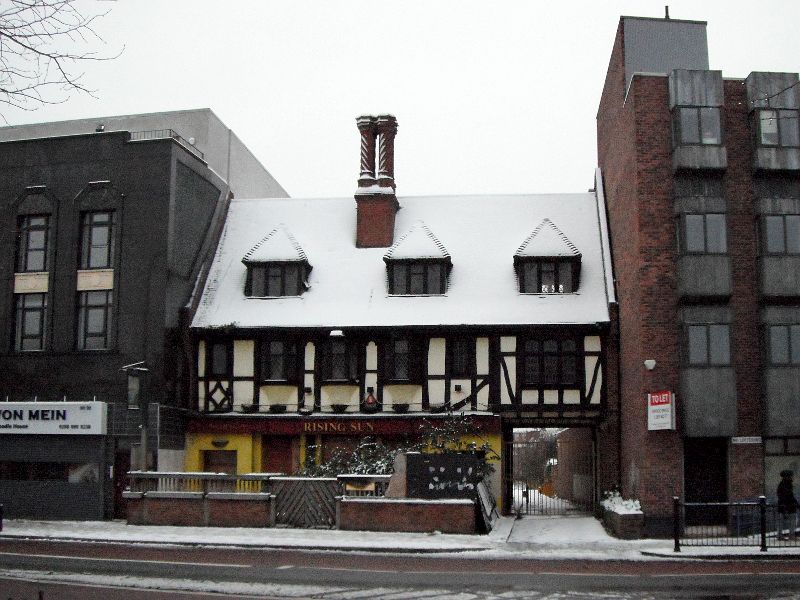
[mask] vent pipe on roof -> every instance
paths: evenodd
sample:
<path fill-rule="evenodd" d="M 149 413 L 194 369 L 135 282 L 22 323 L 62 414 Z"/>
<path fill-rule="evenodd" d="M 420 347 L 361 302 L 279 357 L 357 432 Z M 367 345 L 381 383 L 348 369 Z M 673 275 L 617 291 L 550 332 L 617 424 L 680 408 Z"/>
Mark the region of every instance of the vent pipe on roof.
<path fill-rule="evenodd" d="M 357 118 L 357 124 L 360 134 L 361 147 L 360 152 L 360 171 L 355 199 L 357 204 L 357 217 L 356 246 L 362 248 L 389 247 L 393 243 L 395 215 L 399 207 L 395 194 L 394 167 L 394 141 L 397 130 L 397 119 L 391 115 L 374 116 L 364 115 Z M 378 164 L 376 173 L 376 157 Z M 377 144 L 379 151 L 375 152 Z"/>

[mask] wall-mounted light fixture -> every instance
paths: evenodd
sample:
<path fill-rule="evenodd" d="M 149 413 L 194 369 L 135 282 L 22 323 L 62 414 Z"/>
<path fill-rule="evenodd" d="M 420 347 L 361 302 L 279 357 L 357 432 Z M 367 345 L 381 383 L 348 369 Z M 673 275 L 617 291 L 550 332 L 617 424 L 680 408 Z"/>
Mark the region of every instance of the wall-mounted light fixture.
<path fill-rule="evenodd" d="M 646 359 L 645 361 L 644 359 L 644 364 L 645 368 L 649 371 L 652 371 L 655 367 L 657 362 L 653 359 Z"/>
<path fill-rule="evenodd" d="M 341 337 L 345 336 L 343 331 L 338 329 L 335 329 L 330 331 L 329 336 L 332 337 Z"/>
<path fill-rule="evenodd" d="M 222 448 L 228 445 L 229 441 L 226 439 L 213 439 L 212 441 L 212 445 L 216 448 Z"/>
<path fill-rule="evenodd" d="M 460 384 L 455 384 L 454 387 L 454 391 L 457 392 L 461 392 L 462 390 L 462 385 Z"/>

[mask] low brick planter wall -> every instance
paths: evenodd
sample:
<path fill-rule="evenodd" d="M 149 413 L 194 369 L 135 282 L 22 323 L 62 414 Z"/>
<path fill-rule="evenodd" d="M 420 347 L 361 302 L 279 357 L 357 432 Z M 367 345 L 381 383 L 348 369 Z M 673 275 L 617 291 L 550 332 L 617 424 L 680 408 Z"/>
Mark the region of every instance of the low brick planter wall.
<path fill-rule="evenodd" d="M 604 526 L 609 533 L 615 537 L 622 539 L 640 539 L 643 537 L 644 525 L 644 515 L 641 513 L 618 513 L 608 510 L 604 510 L 602 520 Z"/>
<path fill-rule="evenodd" d="M 219 527 L 269 527 L 274 525 L 274 497 L 269 494 L 257 493 L 222 493 L 182 492 L 124 492 L 123 497 L 127 500 L 128 523 L 132 525 L 214 526 Z"/>
<path fill-rule="evenodd" d="M 431 500 L 390 498 L 346 497 L 337 498 L 337 529 L 394 532 L 429 532 L 438 531 L 444 533 L 473 534 L 477 532 L 476 511 L 475 502 L 467 499 L 451 500 Z"/>

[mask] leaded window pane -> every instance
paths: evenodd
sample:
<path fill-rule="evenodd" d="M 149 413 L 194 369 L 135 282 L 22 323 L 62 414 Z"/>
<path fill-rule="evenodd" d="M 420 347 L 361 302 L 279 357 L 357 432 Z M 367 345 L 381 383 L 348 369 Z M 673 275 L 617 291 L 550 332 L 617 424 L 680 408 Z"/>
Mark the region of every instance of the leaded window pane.
<path fill-rule="evenodd" d="M 345 341 L 335 340 L 331 340 L 329 347 L 330 375 L 329 379 L 340 380 L 348 379 L 347 366 L 347 349 Z"/>
<path fill-rule="evenodd" d="M 558 355 L 544 355 L 544 383 L 548 385 L 558 384 L 559 380 L 559 368 L 558 370 L 559 359 Z"/>
<path fill-rule="evenodd" d="M 720 113 L 719 108 L 715 107 L 704 107 L 700 108 L 701 124 L 701 140 L 702 144 L 712 144 L 714 145 L 721 144 L 721 136 Z"/>
<path fill-rule="evenodd" d="M 524 366 L 525 372 L 525 380 L 526 384 L 533 385 L 539 384 L 541 376 L 540 369 L 539 356 L 537 355 L 525 356 Z"/>
<path fill-rule="evenodd" d="M 264 267 L 251 267 L 251 295 L 253 296 L 260 297 L 265 296 L 265 271 Z"/>
<path fill-rule="evenodd" d="M 798 112 L 794 110 L 781 110 L 779 113 L 779 123 L 781 146 L 788 147 L 795 147 L 800 146 L 800 134 L 798 131 Z"/>
<path fill-rule="evenodd" d="M 407 293 L 407 266 L 404 264 L 395 264 L 392 269 L 393 281 L 392 289 L 394 294 L 402 295 Z"/>
<path fill-rule="evenodd" d="M 727 251 L 726 232 L 726 219 L 724 214 L 708 214 L 706 217 L 707 241 L 707 252 L 712 253 L 723 253 Z"/>
<path fill-rule="evenodd" d="M 443 294 L 444 292 L 442 284 L 441 269 L 441 265 L 437 263 L 429 263 L 427 266 L 427 294 Z"/>
<path fill-rule="evenodd" d="M 575 355 L 564 355 L 562 358 L 562 371 L 561 382 L 566 385 L 572 385 L 576 383 L 577 379 L 577 363 Z"/>
<path fill-rule="evenodd" d="M 285 288 L 283 296 L 298 296 L 300 292 L 299 287 L 299 270 L 298 265 L 287 265 L 284 267 L 285 271 Z"/>
<path fill-rule="evenodd" d="M 788 215 L 785 217 L 786 231 L 786 252 L 793 254 L 800 254 L 800 215 Z"/>
<path fill-rule="evenodd" d="M 543 262 L 541 265 L 541 291 L 545 293 L 550 293 L 555 291 L 555 264 L 551 262 Z"/>
<path fill-rule="evenodd" d="M 565 262 L 560 262 L 558 266 L 559 293 L 570 293 L 574 291 L 573 286 L 573 266 L 571 262 Z"/>
<path fill-rule="evenodd" d="M 687 214 L 685 217 L 685 235 L 686 251 L 692 253 L 701 253 L 705 251 L 705 244 L 704 221 L 703 215 Z"/>
<path fill-rule="evenodd" d="M 217 376 L 225 376 L 228 371 L 228 345 L 224 343 L 214 343 L 211 347 L 211 365 L 210 374 Z"/>
<path fill-rule="evenodd" d="M 695 365 L 708 363 L 708 345 L 706 325 L 693 325 L 688 327 L 689 357 L 689 363 Z"/>
<path fill-rule="evenodd" d="M 526 353 L 538 353 L 540 350 L 540 342 L 537 340 L 526 340 L 524 345 L 524 349 Z"/>
<path fill-rule="evenodd" d="M 710 364 L 717 365 L 728 365 L 730 361 L 729 325 L 710 325 L 709 328 L 710 354 L 709 353 Z"/>
<path fill-rule="evenodd" d="M 800 325 L 792 325 L 789 327 L 790 331 L 791 357 L 791 364 L 800 365 Z"/>
<path fill-rule="evenodd" d="M 681 142 L 684 144 L 698 144 L 700 141 L 699 133 L 698 112 L 696 108 L 680 108 L 680 122 Z"/>
<path fill-rule="evenodd" d="M 410 285 L 409 294 L 425 294 L 425 265 L 420 263 L 410 263 Z"/>
<path fill-rule="evenodd" d="M 276 265 L 267 267 L 267 296 L 272 297 L 278 297 L 282 295 L 282 284 L 283 278 L 281 266 Z"/>
<path fill-rule="evenodd" d="M 546 340 L 543 344 L 543 351 L 546 353 L 558 353 L 558 342 L 554 340 Z"/>
<path fill-rule="evenodd" d="M 784 239 L 784 219 L 780 216 L 765 216 L 765 223 L 766 249 L 767 253 L 782 253 L 786 250 Z"/>
<path fill-rule="evenodd" d="M 777 146 L 779 143 L 777 111 L 771 110 L 762 110 L 759 114 L 759 125 L 761 145 Z"/>
<path fill-rule="evenodd" d="M 772 365 L 783 365 L 789 363 L 789 329 L 783 325 L 777 326 L 769 326 L 769 333 L 770 361 Z"/>
<path fill-rule="evenodd" d="M 523 263 L 523 292 L 530 293 L 538 292 L 538 263 L 530 261 Z"/>
<path fill-rule="evenodd" d="M 410 367 L 409 344 L 407 340 L 396 340 L 393 342 L 394 358 L 394 371 L 393 378 L 396 379 L 402 380 L 410 378 Z"/>

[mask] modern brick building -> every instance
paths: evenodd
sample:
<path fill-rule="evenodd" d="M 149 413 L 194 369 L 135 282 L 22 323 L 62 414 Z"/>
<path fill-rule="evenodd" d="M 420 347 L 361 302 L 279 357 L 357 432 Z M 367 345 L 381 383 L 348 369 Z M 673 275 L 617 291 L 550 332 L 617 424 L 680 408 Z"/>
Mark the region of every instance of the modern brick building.
<path fill-rule="evenodd" d="M 142 361 L 149 372 L 139 385 L 149 416 L 147 466 L 173 470 L 183 465 L 185 409 L 189 403 L 185 337 L 181 325 L 190 319 L 196 283 L 208 268 L 232 193 L 229 185 L 212 170 L 201 153 L 162 112 L 157 131 L 137 129 L 153 124 L 153 119 L 121 118 L 133 131 L 107 131 L 100 127 L 66 136 L 59 125 L 1 130 L 0 154 L 0 438 L 0 500 L 8 517 L 99 518 L 120 514 L 120 495 L 140 441 L 141 411 L 129 410 L 128 383 L 120 367 Z M 20 129 L 46 136 L 19 140 Z M 263 185 L 260 193 L 281 193 L 272 185 Z M 261 180 L 265 169 L 260 166 L 251 183 Z"/>
<path fill-rule="evenodd" d="M 705 22 L 624 17 L 620 20 L 597 117 L 598 157 L 604 176 L 620 315 L 620 477 L 623 496 L 640 498 L 650 535 L 668 532 L 671 499 L 675 494 L 689 501 L 727 501 L 774 495 L 780 469 L 800 467 L 800 132 L 800 89 L 796 73 L 751 72 L 745 79 L 729 79 L 709 68 Z M 677 423 L 674 429 L 648 430 L 648 394 L 661 391 L 676 393 Z"/>

